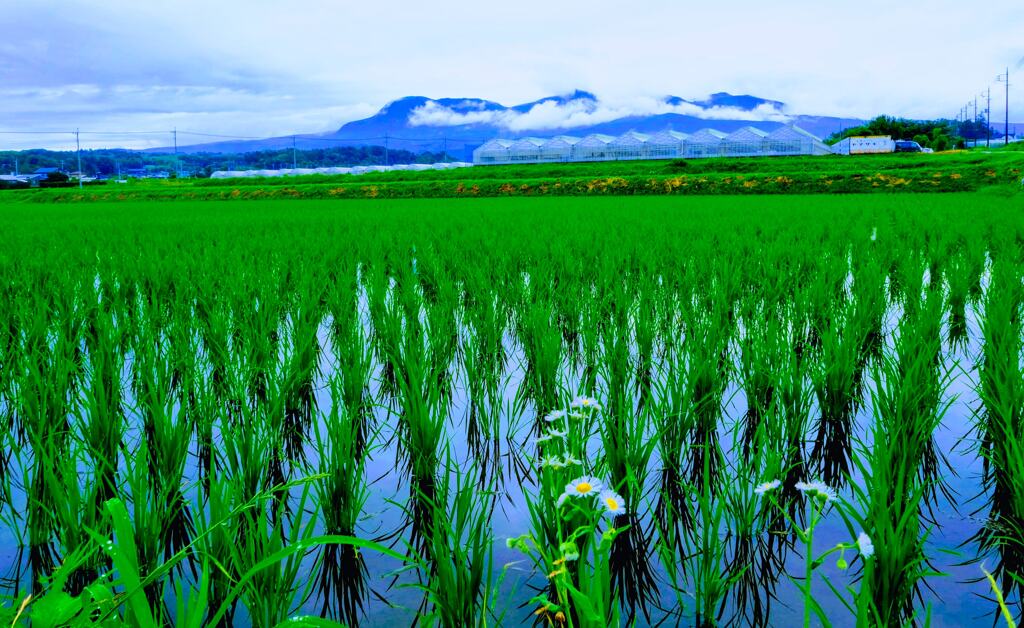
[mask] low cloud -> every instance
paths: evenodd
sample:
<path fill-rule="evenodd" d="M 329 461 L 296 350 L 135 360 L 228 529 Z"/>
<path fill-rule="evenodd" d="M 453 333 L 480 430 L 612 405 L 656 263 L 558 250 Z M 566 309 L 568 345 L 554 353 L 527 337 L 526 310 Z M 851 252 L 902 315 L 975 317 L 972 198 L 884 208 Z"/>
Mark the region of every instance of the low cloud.
<path fill-rule="evenodd" d="M 706 108 L 692 103 L 684 102 L 676 104 L 653 98 L 637 99 L 626 103 L 610 104 L 588 98 L 578 98 L 566 101 L 550 100 L 535 104 L 525 112 L 513 109 L 460 111 L 431 100 L 410 112 L 409 121 L 410 126 L 456 126 L 482 124 L 496 126 L 513 132 L 567 129 L 594 125 L 628 117 L 673 114 L 685 115 L 708 120 L 738 120 L 754 122 L 788 122 L 791 117 L 771 104 L 762 104 L 752 110 L 718 106 Z"/>

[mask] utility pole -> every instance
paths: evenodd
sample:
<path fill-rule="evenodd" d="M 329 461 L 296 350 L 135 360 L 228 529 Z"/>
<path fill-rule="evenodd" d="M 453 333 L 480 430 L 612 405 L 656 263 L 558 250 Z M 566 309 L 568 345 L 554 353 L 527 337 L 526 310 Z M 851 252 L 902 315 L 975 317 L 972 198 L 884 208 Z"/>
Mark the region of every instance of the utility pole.
<path fill-rule="evenodd" d="M 79 188 L 82 189 L 83 185 L 83 174 L 81 165 L 80 146 L 79 130 L 77 128 L 75 132 L 76 142 L 77 163 L 78 173 L 78 178 Z"/>
<path fill-rule="evenodd" d="M 384 141 L 385 157 L 385 166 L 389 166 L 389 146 L 388 142 L 389 138 L 386 132 L 384 137 L 385 143 Z"/>
<path fill-rule="evenodd" d="M 447 154 L 447 138 L 448 137 L 444 136 L 443 141 L 443 147 L 442 158 L 445 163 L 447 163 L 448 159 Z"/>
<path fill-rule="evenodd" d="M 175 168 L 178 176 L 180 179 L 180 164 L 178 156 L 177 140 L 177 136 L 176 127 L 172 131 L 174 148 L 174 152 Z"/>
<path fill-rule="evenodd" d="M 1009 126 L 1008 122 L 1009 116 L 1008 110 L 1009 104 L 1009 98 L 1008 96 L 1010 83 L 1009 82 L 1009 71 L 1007 66 L 1005 74 L 998 75 L 996 81 L 1004 83 L 1006 95 L 1005 108 L 1004 145 L 1009 143 Z"/>
<path fill-rule="evenodd" d="M 297 163 L 296 140 L 296 136 L 294 135 L 292 136 L 293 152 L 293 169 L 297 169 Z"/>
<path fill-rule="evenodd" d="M 15 176 L 17 176 L 20 174 L 19 171 L 19 163 L 17 157 L 15 160 Z"/>
<path fill-rule="evenodd" d="M 986 107 L 986 147 L 990 149 L 991 131 L 991 89 L 989 86 L 986 93 L 987 104 Z"/>

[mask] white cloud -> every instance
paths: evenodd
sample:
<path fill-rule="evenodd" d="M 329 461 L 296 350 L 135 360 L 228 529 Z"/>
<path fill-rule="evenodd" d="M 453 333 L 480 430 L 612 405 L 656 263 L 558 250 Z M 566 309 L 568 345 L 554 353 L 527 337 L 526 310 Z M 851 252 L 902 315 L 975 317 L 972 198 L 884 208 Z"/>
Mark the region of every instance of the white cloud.
<path fill-rule="evenodd" d="M 579 88 L 602 95 L 598 104 L 547 104 L 501 119 L 510 130 L 591 124 L 620 115 L 665 112 L 658 95 L 670 93 L 688 97 L 714 92 L 746 93 L 787 102 L 787 113 L 867 117 L 883 113 L 913 117 L 953 116 L 965 102 L 991 85 L 994 119 L 1003 118 L 1002 89 L 993 78 L 1009 65 L 1012 81 L 1021 82 L 1023 43 L 1010 35 L 1024 31 L 1024 15 L 1017 0 L 994 0 L 971 16 L 971 28 L 954 28 L 964 17 L 963 3 L 952 0 L 838 0 L 830 3 L 817 0 L 727 0 L 711 3 L 653 0 L 628 6 L 609 0 L 518 0 L 514 3 L 449 0 L 438 3 L 361 3 L 307 0 L 300 7 L 268 0 L 176 0 L 172 3 L 131 0 L 36 0 L 6 3 L 0 44 L 0 89 L 20 90 L 16 96 L 0 95 L 0 129 L 128 128 L 139 123 L 242 135 L 325 131 L 367 114 L 386 101 L 414 94 L 481 98 L 504 103 L 523 102 Z M 499 114 L 453 106 L 453 112 L 424 109 L 417 119 L 455 120 L 454 113 L 488 120 Z M 1024 119 L 1024 90 L 1010 89 L 1011 118 Z M 739 117 L 734 111 L 703 111 L 702 118 Z M 743 115 L 753 122 L 775 114 L 764 111 Z M 886 16 L 866 25 L 864 15 Z"/>
<path fill-rule="evenodd" d="M 625 103 L 611 104 L 586 98 L 578 98 L 566 101 L 549 100 L 535 104 L 525 112 L 511 109 L 500 110 L 463 112 L 431 100 L 411 112 L 409 122 L 411 126 L 455 126 L 475 124 L 489 124 L 515 132 L 568 129 L 593 125 L 634 116 L 646 116 L 668 114 L 680 114 L 708 120 L 730 120 L 788 122 L 790 117 L 770 104 L 763 104 L 752 110 L 719 106 L 706 108 L 690 103 L 670 104 L 663 99 L 649 98 L 638 98 Z"/>

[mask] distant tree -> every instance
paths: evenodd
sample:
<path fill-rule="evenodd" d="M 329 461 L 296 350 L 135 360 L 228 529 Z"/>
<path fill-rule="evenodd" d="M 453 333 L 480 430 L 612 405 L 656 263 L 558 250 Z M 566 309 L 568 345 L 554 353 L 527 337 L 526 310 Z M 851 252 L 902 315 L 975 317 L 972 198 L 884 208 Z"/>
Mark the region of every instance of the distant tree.
<path fill-rule="evenodd" d="M 886 135 L 898 140 L 912 138 L 923 146 L 939 150 L 936 143 L 940 137 L 951 143 L 956 140 L 962 140 L 952 122 L 944 119 L 927 121 L 912 120 L 887 116 L 878 116 L 864 125 L 848 128 L 839 133 L 834 134 L 829 138 L 829 142 L 833 143 L 847 137 L 857 136 Z"/>

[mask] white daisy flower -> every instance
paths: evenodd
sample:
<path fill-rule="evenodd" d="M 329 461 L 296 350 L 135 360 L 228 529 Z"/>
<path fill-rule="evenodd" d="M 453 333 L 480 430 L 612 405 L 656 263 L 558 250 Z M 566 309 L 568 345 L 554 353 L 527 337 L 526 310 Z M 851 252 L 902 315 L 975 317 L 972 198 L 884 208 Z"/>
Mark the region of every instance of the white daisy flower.
<path fill-rule="evenodd" d="M 564 438 L 568 435 L 567 431 L 554 429 L 550 429 L 548 432 L 548 436 L 553 437 Z"/>
<path fill-rule="evenodd" d="M 857 541 L 858 549 L 863 558 L 868 558 L 875 554 L 875 548 L 871 539 L 866 533 L 862 532 L 858 535 Z"/>
<path fill-rule="evenodd" d="M 571 401 L 570 406 L 572 408 L 580 408 L 600 410 L 601 408 L 596 399 L 591 398 L 584 396 L 579 396 Z"/>
<path fill-rule="evenodd" d="M 542 436 L 532 439 L 532 443 L 538 444 L 546 442 L 564 438 L 567 434 L 567 432 L 560 432 L 556 430 L 552 430 Z"/>
<path fill-rule="evenodd" d="M 758 495 L 763 495 L 769 492 L 773 491 L 781 486 L 781 481 L 777 479 L 772 481 L 760 484 L 754 489 L 754 493 Z"/>
<path fill-rule="evenodd" d="M 563 410 L 558 410 L 548 413 L 543 419 L 548 422 L 552 422 L 563 418 L 568 414 Z"/>
<path fill-rule="evenodd" d="M 803 493 L 810 498 L 819 498 L 827 502 L 835 501 L 838 497 L 836 492 L 833 489 L 822 482 L 814 481 L 816 482 L 797 482 L 795 488 Z"/>
<path fill-rule="evenodd" d="M 566 454 L 562 464 L 565 466 L 581 465 L 583 464 L 582 460 L 576 458 L 570 454 Z"/>
<path fill-rule="evenodd" d="M 599 498 L 600 503 L 605 509 L 606 514 L 617 515 L 626 513 L 625 501 L 620 495 L 610 490 L 605 490 L 600 493 Z"/>
<path fill-rule="evenodd" d="M 603 490 L 603 486 L 598 479 L 588 476 L 584 476 L 574 480 L 566 485 L 564 495 L 575 497 L 587 497 L 598 494 Z"/>
<path fill-rule="evenodd" d="M 559 458 L 552 456 L 547 456 L 540 461 L 541 467 L 549 467 L 557 469 L 563 468 L 565 465 Z"/>

